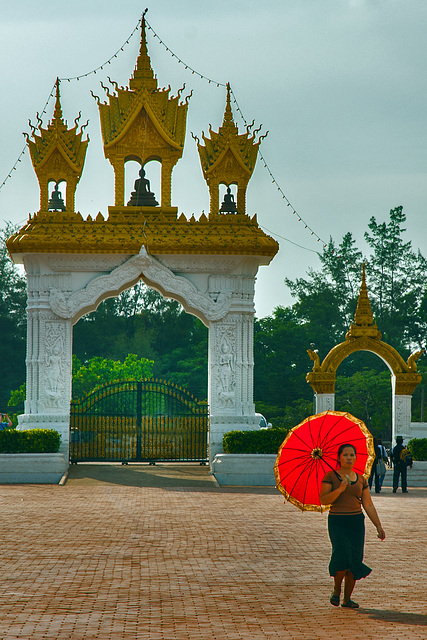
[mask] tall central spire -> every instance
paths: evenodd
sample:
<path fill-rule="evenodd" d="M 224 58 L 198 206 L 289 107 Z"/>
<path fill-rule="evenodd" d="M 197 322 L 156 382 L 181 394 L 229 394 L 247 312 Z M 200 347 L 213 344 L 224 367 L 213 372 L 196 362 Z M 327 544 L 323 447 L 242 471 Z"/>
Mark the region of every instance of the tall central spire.
<path fill-rule="evenodd" d="M 363 264 L 362 271 L 362 281 L 354 319 L 346 335 L 346 339 L 350 339 L 356 337 L 365 336 L 376 339 L 381 339 L 381 334 L 374 319 L 370 304 L 366 282 L 365 264 Z"/>
<path fill-rule="evenodd" d="M 149 90 L 157 90 L 157 82 L 151 65 L 151 61 L 148 52 L 146 37 L 145 12 L 144 13 L 141 20 L 141 41 L 139 53 L 136 63 L 136 65 L 133 76 L 130 80 L 129 86 L 132 91 L 139 91 L 144 86 Z"/>

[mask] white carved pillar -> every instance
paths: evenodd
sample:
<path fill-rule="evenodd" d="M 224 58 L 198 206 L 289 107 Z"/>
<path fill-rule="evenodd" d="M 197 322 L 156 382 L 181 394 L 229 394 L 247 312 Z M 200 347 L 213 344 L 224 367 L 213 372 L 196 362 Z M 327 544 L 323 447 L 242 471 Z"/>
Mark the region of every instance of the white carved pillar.
<path fill-rule="evenodd" d="M 331 394 L 323 393 L 325 394 L 315 393 L 315 414 L 321 413 L 328 410 L 335 410 L 335 394 Z"/>
<path fill-rule="evenodd" d="M 210 411 L 209 454 L 211 464 L 216 454 L 223 452 L 222 440 L 227 431 L 255 429 L 259 427 L 253 400 L 253 371 L 254 367 L 253 350 L 253 333 L 254 311 L 253 301 L 254 287 L 254 278 L 249 276 L 231 276 L 225 277 L 211 276 L 209 286 L 211 295 L 216 296 L 219 292 L 232 291 L 232 301 L 230 310 L 222 319 L 209 323 L 209 365 L 208 398 Z"/>
<path fill-rule="evenodd" d="M 71 394 L 72 344 L 72 319 L 59 318 L 49 307 L 49 294 L 52 287 L 59 287 L 66 290 L 69 284 L 68 275 L 40 275 L 28 274 L 27 334 L 27 373 L 25 413 L 19 417 L 19 429 L 46 428 L 56 429 L 61 435 L 61 451 L 68 460 L 69 444 L 69 418 Z"/>

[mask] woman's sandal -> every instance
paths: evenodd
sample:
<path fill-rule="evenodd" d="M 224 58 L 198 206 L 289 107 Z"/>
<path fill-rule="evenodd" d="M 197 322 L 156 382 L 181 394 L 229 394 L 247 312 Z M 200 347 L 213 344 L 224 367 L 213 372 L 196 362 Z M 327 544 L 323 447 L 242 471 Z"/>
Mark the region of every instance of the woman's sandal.
<path fill-rule="evenodd" d="M 354 601 L 350 599 L 345 603 L 343 603 L 342 602 L 341 607 L 346 608 L 356 609 L 359 608 L 359 604 Z"/>
<path fill-rule="evenodd" d="M 334 606 L 339 606 L 340 600 L 340 596 L 336 594 L 333 592 L 331 595 L 330 599 L 330 603 Z"/>

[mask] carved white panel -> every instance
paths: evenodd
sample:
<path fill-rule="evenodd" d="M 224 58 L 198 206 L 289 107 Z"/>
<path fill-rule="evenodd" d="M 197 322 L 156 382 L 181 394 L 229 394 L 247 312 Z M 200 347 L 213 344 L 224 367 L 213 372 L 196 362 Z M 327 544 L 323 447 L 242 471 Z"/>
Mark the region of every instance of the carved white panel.
<path fill-rule="evenodd" d="M 316 414 L 319 413 L 330 410 L 333 411 L 335 408 L 335 394 L 316 394 L 315 399 L 316 406 L 315 408 Z"/>
<path fill-rule="evenodd" d="M 189 255 L 158 255 L 157 258 L 163 265 L 175 272 L 184 273 L 228 273 L 237 267 L 243 260 L 241 256 L 229 256 Z"/>
<path fill-rule="evenodd" d="M 46 257 L 46 262 L 52 271 L 61 272 L 105 272 L 110 271 L 130 258 L 130 256 L 114 255 L 88 255 L 71 255 L 59 256 L 55 255 Z"/>
<path fill-rule="evenodd" d="M 394 441 L 396 435 L 401 435 L 405 438 L 408 438 L 411 432 L 411 404 L 412 396 L 402 395 L 395 395 L 394 399 L 393 414 L 393 430 L 392 436 Z"/>
<path fill-rule="evenodd" d="M 87 312 L 95 309 L 101 300 L 110 295 L 116 295 L 133 284 L 141 277 L 146 283 L 160 291 L 163 295 L 176 299 L 181 302 L 186 310 L 198 316 L 206 323 L 220 319 L 227 313 L 231 303 L 231 294 L 227 292 L 221 293 L 216 301 L 198 290 L 195 285 L 182 276 L 176 276 L 173 272 L 147 253 L 143 246 L 140 254 L 131 258 L 126 262 L 113 270 L 110 274 L 99 276 L 90 281 L 86 287 L 70 294 L 55 288 L 51 290 L 49 300 L 51 309 L 59 316 L 63 318 L 72 318 L 74 322 Z"/>

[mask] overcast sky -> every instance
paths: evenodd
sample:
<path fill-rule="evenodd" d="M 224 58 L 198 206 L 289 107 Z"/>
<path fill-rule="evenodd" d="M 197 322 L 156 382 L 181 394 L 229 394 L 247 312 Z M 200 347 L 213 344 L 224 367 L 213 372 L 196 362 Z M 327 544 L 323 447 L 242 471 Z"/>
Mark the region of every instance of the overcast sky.
<path fill-rule="evenodd" d="M 220 83 L 230 82 L 244 117 L 270 131 L 260 148 L 276 181 L 298 213 L 321 239 L 339 241 L 350 230 L 362 250 L 367 250 L 362 237 L 371 216 L 386 221 L 390 209 L 402 204 L 407 217 L 407 238 L 426 255 L 427 147 L 425 122 L 426 118 L 427 3 L 423 0 L 267 0 L 264 4 L 250 0 L 157 0 L 148 5 L 147 20 L 169 49 L 203 76 Z M 12 4 L 3 0 L 0 27 L 0 55 L 2 74 L 2 99 L 0 103 L 0 185 L 7 176 L 25 146 L 24 131 L 30 132 L 28 120 L 36 124 L 36 112 L 42 112 L 57 76 L 63 79 L 61 86 L 63 113 L 71 127 L 80 109 L 91 140 L 82 177 L 76 192 L 76 207 L 85 218 L 114 204 L 114 173 L 103 154 L 97 106 L 89 90 L 103 97 L 99 82 L 111 79 L 127 86 L 139 50 L 139 31 L 120 52 L 146 6 L 137 1 L 70 0 L 62 5 L 55 0 L 17 0 Z M 259 159 L 247 193 L 247 214 L 257 213 L 259 224 L 279 241 L 280 251 L 269 267 L 261 267 L 257 281 L 256 310 L 258 318 L 270 314 L 276 306 L 293 303 L 283 277 L 303 277 L 308 267 L 319 268 L 317 253 L 321 245 L 292 212 Z M 190 73 L 148 32 L 149 54 L 161 87 L 171 85 L 174 95 L 183 84 L 194 92 L 190 101 L 184 154 L 173 172 L 172 204 L 188 217 L 209 211 L 208 189 L 204 181 L 192 132 L 199 136 L 211 125 L 216 131 L 222 122 L 226 89 Z M 0 223 L 7 221 L 24 224 L 28 216 L 39 209 L 39 187 L 27 152 L 0 191 Z M 44 127 L 52 116 L 55 103 L 51 100 L 43 117 Z M 119 50 L 119 55 L 101 71 L 91 73 Z M 235 111 L 235 123 L 244 128 L 239 113 Z M 83 74 L 90 74 L 78 81 L 65 79 Z"/>

